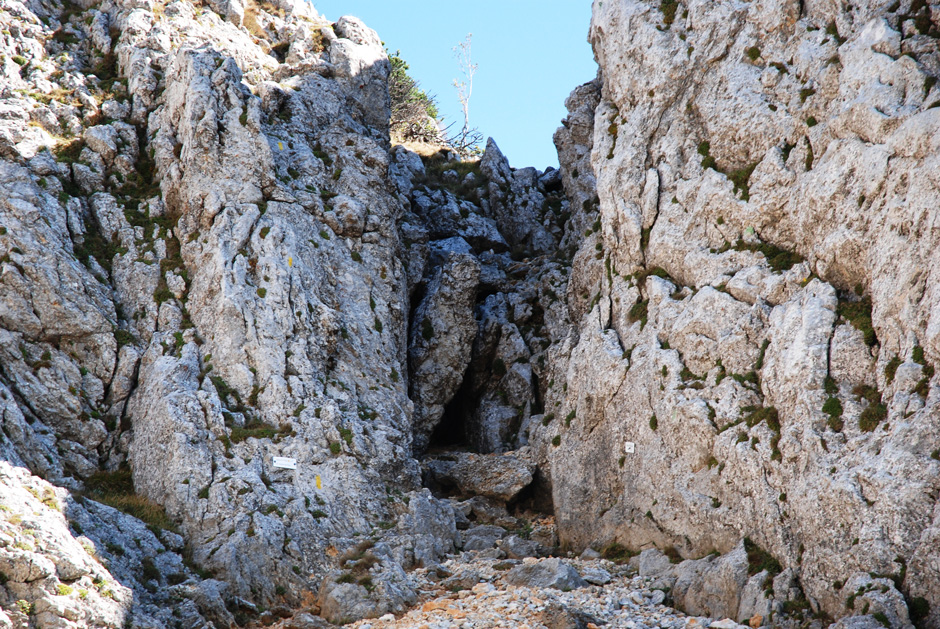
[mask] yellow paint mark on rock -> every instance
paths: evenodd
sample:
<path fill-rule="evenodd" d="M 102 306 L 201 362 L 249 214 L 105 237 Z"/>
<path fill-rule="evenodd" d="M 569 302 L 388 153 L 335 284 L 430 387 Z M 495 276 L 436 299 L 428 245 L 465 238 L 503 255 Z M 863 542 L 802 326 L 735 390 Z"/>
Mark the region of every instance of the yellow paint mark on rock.
<path fill-rule="evenodd" d="M 322 489 L 322 484 L 320 475 L 316 475 L 315 480 L 317 490 L 318 489 Z"/>
<path fill-rule="evenodd" d="M 292 267 L 293 263 L 293 259 L 292 257 L 288 257 L 288 263 L 289 267 Z"/>
<path fill-rule="evenodd" d="M 283 143 L 280 141 L 278 141 L 278 146 L 279 150 L 284 150 Z"/>

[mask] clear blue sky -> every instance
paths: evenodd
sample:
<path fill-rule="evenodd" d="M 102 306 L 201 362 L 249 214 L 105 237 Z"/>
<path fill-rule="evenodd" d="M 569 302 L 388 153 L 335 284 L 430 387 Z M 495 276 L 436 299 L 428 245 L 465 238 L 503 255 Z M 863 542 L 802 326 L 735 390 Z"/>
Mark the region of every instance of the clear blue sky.
<path fill-rule="evenodd" d="M 573 88 L 596 77 L 596 66 L 590 46 L 586 41 L 591 11 L 591 0 L 445 0 L 438 2 L 410 0 L 312 0 L 317 12 L 334 21 L 343 15 L 355 15 L 376 31 L 391 51 L 399 50 L 410 66 L 410 74 L 420 82 L 422 88 L 436 96 L 442 115 L 458 129 L 462 124 L 462 112 L 452 80 L 460 78 L 459 67 L 451 49 L 472 32 L 472 56 L 479 67 L 475 76 L 470 106 L 470 122 L 486 137 L 492 135 L 514 167 L 535 166 L 541 170 L 550 165 L 557 167 L 557 157 L 551 137 L 565 115 L 564 100 Z"/>

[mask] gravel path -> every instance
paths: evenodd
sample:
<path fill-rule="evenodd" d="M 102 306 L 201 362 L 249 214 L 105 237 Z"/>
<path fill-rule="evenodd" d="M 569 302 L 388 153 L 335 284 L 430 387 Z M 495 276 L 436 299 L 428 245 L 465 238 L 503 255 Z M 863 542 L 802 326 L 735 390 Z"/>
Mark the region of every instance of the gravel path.
<path fill-rule="evenodd" d="M 566 591 L 548 587 L 532 587 L 509 584 L 507 577 L 515 565 L 537 563 L 532 559 L 517 561 L 461 558 L 447 561 L 438 569 L 416 571 L 413 575 L 421 584 L 421 604 L 397 619 L 390 614 L 377 619 L 363 620 L 346 626 L 358 629 L 390 629 L 394 628 L 439 629 L 462 628 L 567 629 L 599 627 L 623 627 L 629 629 L 698 629 L 715 625 L 715 629 L 732 629 L 737 625 L 729 621 L 713 623 L 711 619 L 690 617 L 662 604 L 665 592 L 650 589 L 651 579 L 635 576 L 629 568 L 603 560 L 564 560 L 586 579 L 601 582 L 609 575 L 610 581 L 605 585 L 589 585 Z M 460 590 L 462 584 L 470 587 Z"/>

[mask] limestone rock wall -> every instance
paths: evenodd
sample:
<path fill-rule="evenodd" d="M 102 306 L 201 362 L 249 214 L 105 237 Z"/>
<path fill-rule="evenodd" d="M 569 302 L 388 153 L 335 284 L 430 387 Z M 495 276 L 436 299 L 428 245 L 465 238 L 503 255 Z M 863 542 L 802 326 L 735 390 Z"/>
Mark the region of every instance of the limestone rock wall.
<path fill-rule="evenodd" d="M 89 8 L 52 2 L 4 3 L 0 140 L 0 322 L 0 391 L 4 460 L 78 493 L 101 484 L 101 474 L 132 472 L 135 498 L 166 512 L 175 546 L 193 569 L 157 564 L 158 575 L 116 577 L 134 591 L 173 585 L 186 590 L 156 607 L 228 626 L 235 614 L 277 603 L 309 602 L 339 552 L 385 519 L 394 519 L 387 491 L 409 492 L 420 485 L 419 467 L 413 457 L 407 357 L 409 296 L 398 223 L 404 208 L 388 182 L 388 60 L 378 36 L 353 17 L 330 24 L 304 3 L 226 5 L 217 12 L 186 2 L 108 2 Z M 56 617 L 78 622 L 147 625 L 148 612 L 117 596 L 120 609 L 98 620 L 62 608 Z M 92 519 L 88 535 L 106 539 L 113 522 Z M 297 470 L 273 468 L 274 456 L 296 458 Z M 401 535 L 395 551 L 408 557 L 415 539 Z M 12 484 L 37 482 L 20 470 L 9 476 Z M 31 605 L 45 598 L 34 588 L 20 597 Z M 76 609 L 93 605 L 74 594 Z M 4 582 L 21 580 L 4 569 Z"/>
<path fill-rule="evenodd" d="M 551 352 L 553 381 L 545 403 L 556 419 L 533 430 L 552 488 L 561 542 L 575 548 L 619 542 L 633 549 L 674 547 L 686 558 L 730 551 L 745 536 L 792 571 L 812 608 L 836 617 L 854 613 L 848 581 L 860 572 L 895 576 L 909 601 L 921 597 L 932 605 L 928 620 L 919 601 L 917 622 L 940 623 L 940 573 L 937 558 L 940 426 L 935 364 L 940 360 L 940 260 L 937 253 L 940 156 L 939 12 L 928 3 L 904 1 L 843 4 L 781 0 L 657 2 L 595 1 L 590 36 L 600 68 L 601 97 L 594 110 L 592 168 L 599 200 L 596 221 L 575 256 L 568 300 L 575 330 Z M 576 167 L 584 177 L 570 132 L 556 136 L 570 193 Z"/>
<path fill-rule="evenodd" d="M 460 440 L 484 452 L 501 452 L 525 443 L 525 425 L 539 413 L 546 347 L 565 335 L 564 263 L 551 259 L 569 211 L 558 170 L 513 169 L 491 139 L 482 163 L 461 163 L 448 153 L 423 158 L 389 142 L 388 60 L 379 36 L 353 17 L 330 24 L 305 3 L 107 1 L 93 7 L 45 1 L 3 4 L 0 101 L 0 414 L 0 453 L 10 465 L 10 496 L 42 479 L 73 491 L 68 528 L 36 521 L 52 537 L 88 539 L 107 550 L 88 550 L 90 566 L 125 587 L 105 619 L 91 613 L 97 599 L 77 595 L 72 578 L 1 569 L 0 605 L 40 606 L 60 595 L 51 622 L 159 627 L 170 615 L 198 627 L 256 620 L 261 610 L 318 605 L 331 620 L 401 611 L 416 598 L 406 568 L 435 565 L 457 542 L 455 518 L 517 525 L 504 506 L 532 482 L 531 463 L 509 493 L 456 507 L 418 489 L 422 478 L 416 455 L 439 443 L 438 425 L 449 422 Z M 275 457 L 294 458 L 296 469 L 273 466 Z M 55 549 L 42 546 L 36 556 L 52 557 Z"/>

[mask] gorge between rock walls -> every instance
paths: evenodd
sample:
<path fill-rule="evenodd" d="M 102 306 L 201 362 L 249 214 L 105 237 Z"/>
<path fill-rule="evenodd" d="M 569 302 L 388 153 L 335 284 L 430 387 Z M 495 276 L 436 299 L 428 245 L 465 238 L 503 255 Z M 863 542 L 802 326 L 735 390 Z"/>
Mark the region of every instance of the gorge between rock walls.
<path fill-rule="evenodd" d="M 352 16 L 330 24 L 305 2 L 103 0 L 0 0 L 0 454 L 0 626 L 227 626 L 254 621 L 262 608 L 316 608 L 333 622 L 402 612 L 418 600 L 411 569 L 433 567 L 458 550 L 499 556 L 594 551 L 625 561 L 669 590 L 670 602 L 690 614 L 788 626 L 828 622 L 855 628 L 940 627 L 940 400 L 935 365 L 940 357 L 940 6 L 923 0 L 655 0 L 596 0 L 589 35 L 599 67 L 598 79 L 573 89 L 556 140 L 560 169 L 512 168 L 491 139 L 479 163 L 416 153 L 389 140 L 388 58 L 378 35 Z M 274 456 L 294 458 L 296 470 L 273 466 Z"/>

